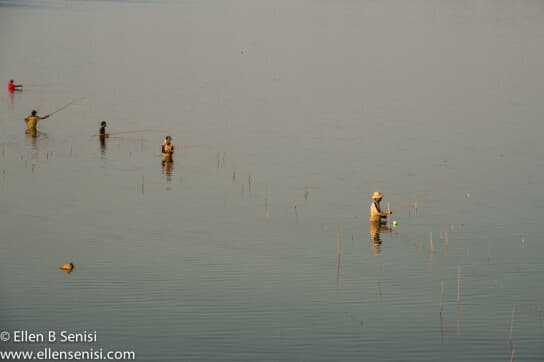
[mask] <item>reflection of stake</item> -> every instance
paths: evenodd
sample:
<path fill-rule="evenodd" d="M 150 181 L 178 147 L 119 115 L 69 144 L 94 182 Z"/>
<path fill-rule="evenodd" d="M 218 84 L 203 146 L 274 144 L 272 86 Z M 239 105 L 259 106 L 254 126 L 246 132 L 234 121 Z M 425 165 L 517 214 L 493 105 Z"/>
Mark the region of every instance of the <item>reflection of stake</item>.
<path fill-rule="evenodd" d="M 461 281 L 461 268 L 459 264 L 458 269 L 457 287 L 457 303 L 460 303 L 460 299 Z"/>
<path fill-rule="evenodd" d="M 456 325 L 457 335 L 460 335 L 460 304 L 457 304 L 456 307 Z"/>
<path fill-rule="evenodd" d="M 339 253 L 337 256 L 337 263 L 336 280 L 336 288 L 339 288 L 339 278 L 340 268 L 341 256 Z"/>
<path fill-rule="evenodd" d="M 440 302 L 440 315 L 442 319 L 443 312 L 443 308 L 444 290 L 444 282 L 442 279 L 441 283 L 441 287 Z"/>
<path fill-rule="evenodd" d="M 440 306 L 440 318 L 441 336 L 441 340 L 443 339 L 444 333 L 443 313 L 443 308 L 444 290 L 444 282 L 442 279 L 441 283 L 441 287 Z"/>
<path fill-rule="evenodd" d="M 512 339 L 513 329 L 513 325 L 515 317 L 515 305 L 514 303 L 512 310 L 511 321 L 510 325 L 509 338 L 511 349 L 513 349 Z"/>
<path fill-rule="evenodd" d="M 339 286 L 339 275 L 340 271 L 341 255 L 341 244 L 340 231 L 340 227 L 337 223 L 336 228 L 337 248 L 337 266 L 336 285 L 337 289 Z"/>
<path fill-rule="evenodd" d="M 299 224 L 299 217 L 297 209 L 297 205 L 295 201 L 294 205 L 294 209 L 296 221 L 296 224 Z"/>

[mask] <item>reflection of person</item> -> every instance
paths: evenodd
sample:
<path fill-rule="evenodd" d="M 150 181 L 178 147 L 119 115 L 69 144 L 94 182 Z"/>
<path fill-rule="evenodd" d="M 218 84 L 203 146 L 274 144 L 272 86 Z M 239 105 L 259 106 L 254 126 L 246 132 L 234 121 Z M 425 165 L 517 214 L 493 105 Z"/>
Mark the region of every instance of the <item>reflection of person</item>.
<path fill-rule="evenodd" d="M 99 134 L 100 139 L 109 138 L 109 134 L 107 133 L 106 132 L 107 123 L 104 121 L 102 121 L 100 125 Z"/>
<path fill-rule="evenodd" d="M 105 156 L 106 152 L 106 138 L 104 137 L 99 137 L 101 151 L 101 155 L 102 157 Z"/>
<path fill-rule="evenodd" d="M 382 200 L 384 195 L 380 191 L 375 191 L 372 196 L 373 201 L 370 206 L 370 216 L 369 221 L 383 223 L 388 216 L 392 214 L 392 211 L 388 210 L 384 211 L 381 211 L 380 203 Z"/>
<path fill-rule="evenodd" d="M 373 221 L 369 222 L 369 226 L 370 236 L 373 243 L 377 243 L 381 245 L 382 241 L 380 234 L 382 232 L 390 232 L 392 228 L 390 228 L 385 225 L 383 225 L 378 222 L 371 222 Z"/>
<path fill-rule="evenodd" d="M 173 160 L 172 156 L 174 152 L 174 146 L 171 142 L 171 137 L 167 135 L 162 146 L 163 163 L 164 162 L 173 162 Z"/>
<path fill-rule="evenodd" d="M 49 115 L 48 115 L 41 117 L 37 115 L 37 111 L 33 110 L 31 113 L 31 115 L 26 118 L 25 117 L 26 128 L 27 126 L 26 133 L 33 135 L 33 136 L 37 134 L 37 125 L 40 120 L 45 119 L 49 117 Z"/>
<path fill-rule="evenodd" d="M 165 175 L 166 179 L 167 182 L 171 182 L 173 169 L 173 164 L 175 163 L 166 161 L 162 160 L 164 161 L 162 163 L 163 175 Z"/>
<path fill-rule="evenodd" d="M 8 92 L 12 93 L 19 90 L 22 90 L 22 87 L 24 87 L 20 84 L 16 84 L 15 85 L 14 80 L 10 80 L 7 85 Z"/>
<path fill-rule="evenodd" d="M 28 135 L 33 138 L 37 138 L 39 134 L 39 133 L 36 128 L 31 128 L 33 129 L 28 129 L 24 132 Z"/>
<path fill-rule="evenodd" d="M 370 221 L 369 224 L 369 231 L 372 244 L 375 250 L 375 255 L 379 254 L 381 250 L 381 245 L 383 241 L 382 241 L 380 233 L 383 232 L 390 232 L 391 230 L 390 228 L 386 226 L 381 224 L 380 221 Z"/>

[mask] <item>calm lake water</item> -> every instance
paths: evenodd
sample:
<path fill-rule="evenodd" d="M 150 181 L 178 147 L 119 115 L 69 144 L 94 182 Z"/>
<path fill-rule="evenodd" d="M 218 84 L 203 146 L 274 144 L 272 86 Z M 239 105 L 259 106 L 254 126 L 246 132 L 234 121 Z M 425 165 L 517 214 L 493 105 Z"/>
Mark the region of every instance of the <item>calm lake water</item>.
<path fill-rule="evenodd" d="M 544 124 L 544 42 L 544 3 L 540 1 L 303 1 L 58 1 L 0 0 L 0 81 L 12 79 L 25 85 L 23 93 L 0 92 L 0 330 L 63 331 L 97 331 L 97 343 L 49 345 L 57 349 L 135 350 L 138 361 L 510 361 L 544 361 L 544 233 L 540 224 L 544 217 Z M 392 214 L 399 227 L 381 233 L 382 245 L 372 245 L 367 218 L 371 193 L 378 188 L 394 209 L 417 197 L 417 207 L 404 207 Z M 72 105 L 40 123 L 40 138 L 25 137 L 23 120 L 33 108 L 45 115 L 74 100 Z M 159 148 L 165 135 L 171 135 L 177 148 L 173 168 L 163 168 Z M 2 350 L 37 350 L 48 345 L 10 342 L 0 344 Z M 96 136 L 100 120 L 107 120 L 112 137 L 102 147 Z M 57 268 L 70 260 L 77 268 L 69 275 Z"/>

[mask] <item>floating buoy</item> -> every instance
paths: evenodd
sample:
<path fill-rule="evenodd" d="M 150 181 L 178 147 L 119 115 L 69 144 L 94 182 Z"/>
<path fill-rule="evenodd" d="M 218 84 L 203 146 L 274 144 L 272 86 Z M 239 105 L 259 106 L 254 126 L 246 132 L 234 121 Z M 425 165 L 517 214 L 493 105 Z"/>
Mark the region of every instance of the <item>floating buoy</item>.
<path fill-rule="evenodd" d="M 75 266 L 74 266 L 73 262 L 69 262 L 60 266 L 59 269 L 65 271 L 69 273 L 73 270 Z"/>
<path fill-rule="evenodd" d="M 398 222 L 397 221 L 393 221 L 392 224 L 394 227 L 398 226 Z"/>

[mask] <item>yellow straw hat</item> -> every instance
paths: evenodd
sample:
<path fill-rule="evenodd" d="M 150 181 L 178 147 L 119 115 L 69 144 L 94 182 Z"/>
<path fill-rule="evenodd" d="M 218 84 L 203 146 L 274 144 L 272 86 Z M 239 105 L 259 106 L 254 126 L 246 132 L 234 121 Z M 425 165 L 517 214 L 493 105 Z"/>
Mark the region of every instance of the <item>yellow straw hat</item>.
<path fill-rule="evenodd" d="M 372 199 L 374 199 L 374 200 L 383 198 L 384 195 L 380 192 L 379 191 L 375 191 L 372 195 Z"/>

